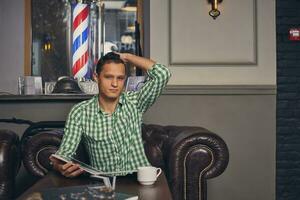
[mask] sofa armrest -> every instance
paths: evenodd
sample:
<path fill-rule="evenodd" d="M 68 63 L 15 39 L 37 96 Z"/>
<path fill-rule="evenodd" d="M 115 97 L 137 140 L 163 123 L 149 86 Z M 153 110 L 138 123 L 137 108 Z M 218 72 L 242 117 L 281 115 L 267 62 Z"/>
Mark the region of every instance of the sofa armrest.
<path fill-rule="evenodd" d="M 32 175 L 38 177 L 42 177 L 46 175 L 48 171 L 52 169 L 52 167 L 50 164 L 49 156 L 57 151 L 61 142 L 63 133 L 63 131 L 59 129 L 56 130 L 48 131 L 43 132 L 43 131 L 35 135 L 26 138 L 26 142 L 23 145 L 23 150 L 22 154 L 23 158 L 23 164 L 27 171 Z"/>
<path fill-rule="evenodd" d="M 23 157 L 23 164 L 27 171 L 32 175 L 38 177 L 42 177 L 47 174 L 49 170 L 52 170 L 52 166 L 49 159 L 50 155 L 56 152 L 60 145 L 63 135 L 63 129 L 55 129 L 51 130 L 37 132 L 35 135 L 24 138 L 23 151 L 22 153 Z M 75 158 L 86 163 L 89 163 L 89 159 L 87 155 L 86 151 L 84 147 L 81 142 L 76 151 Z"/>
<path fill-rule="evenodd" d="M 199 127 L 169 126 L 146 125 L 143 129 L 147 132 L 145 140 L 150 140 L 152 152 L 156 148 L 156 152 L 161 152 L 161 155 L 155 157 L 163 157 L 163 162 L 162 163 L 155 159 L 155 164 L 164 168 L 169 184 L 174 199 L 197 199 L 206 200 L 206 180 L 220 175 L 227 168 L 229 157 L 228 149 L 223 139 L 203 128 Z"/>
<path fill-rule="evenodd" d="M 14 195 L 15 183 L 15 178 L 20 166 L 20 161 L 19 142 L 19 138 L 16 133 L 12 132 L 12 131 L 0 129 L 0 134 L 0 187 L 0 199 L 13 199 Z"/>

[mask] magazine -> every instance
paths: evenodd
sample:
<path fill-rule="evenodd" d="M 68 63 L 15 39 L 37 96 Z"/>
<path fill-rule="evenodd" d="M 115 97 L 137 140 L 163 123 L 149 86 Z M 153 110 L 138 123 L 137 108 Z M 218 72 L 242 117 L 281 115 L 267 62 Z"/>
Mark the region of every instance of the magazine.
<path fill-rule="evenodd" d="M 77 164 L 79 164 L 81 169 L 82 169 L 86 172 L 92 175 L 93 175 L 101 176 L 99 175 L 107 176 L 111 176 L 109 177 L 115 176 L 121 174 L 131 174 L 137 171 L 134 170 L 120 171 L 104 172 L 97 169 L 85 163 L 74 158 L 69 158 L 62 156 L 61 156 L 57 154 L 52 154 L 51 156 L 59 160 L 68 163 L 66 162 L 71 162 Z"/>
<path fill-rule="evenodd" d="M 99 175 L 104 173 L 100 171 L 96 169 L 95 169 L 91 166 L 76 159 L 72 158 L 67 158 L 56 154 L 52 154 L 51 156 L 61 161 L 66 162 L 64 163 L 71 162 L 77 164 L 79 164 L 81 169 L 85 170 L 84 171 L 94 175 Z"/>
<path fill-rule="evenodd" d="M 126 200 L 133 200 L 133 199 L 137 200 L 138 198 L 137 196 L 131 195 L 129 194 L 116 192 L 102 185 L 96 184 L 92 185 L 71 186 L 56 188 L 49 188 L 42 191 L 41 192 L 41 198 L 44 200 L 65 199 L 63 200 L 83 199 L 87 200 L 100 199 L 105 199 Z"/>

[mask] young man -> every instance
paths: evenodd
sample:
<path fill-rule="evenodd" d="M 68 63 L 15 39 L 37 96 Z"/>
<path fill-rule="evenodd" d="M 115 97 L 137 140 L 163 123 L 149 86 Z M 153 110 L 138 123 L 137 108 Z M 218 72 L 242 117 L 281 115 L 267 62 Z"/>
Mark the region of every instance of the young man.
<path fill-rule="evenodd" d="M 70 112 L 65 127 L 63 139 L 59 149 L 56 154 L 68 157 L 72 157 L 82 139 L 89 155 L 90 162 L 93 167 L 105 172 L 120 171 L 132 171 L 137 169 L 137 167 L 150 165 L 144 152 L 141 133 L 142 115 L 156 100 L 166 85 L 171 75 L 168 69 L 164 66 L 148 59 L 125 53 L 108 53 L 99 60 L 94 77 L 98 83 L 99 95 L 75 105 Z M 125 62 L 129 62 L 143 70 L 147 71 L 148 75 L 148 79 L 140 91 L 136 92 L 123 92 L 126 77 Z M 63 164 L 52 156 L 50 159 L 53 164 L 54 168 L 67 177 L 74 177 L 79 175 L 83 172 L 78 165 L 70 163 Z"/>

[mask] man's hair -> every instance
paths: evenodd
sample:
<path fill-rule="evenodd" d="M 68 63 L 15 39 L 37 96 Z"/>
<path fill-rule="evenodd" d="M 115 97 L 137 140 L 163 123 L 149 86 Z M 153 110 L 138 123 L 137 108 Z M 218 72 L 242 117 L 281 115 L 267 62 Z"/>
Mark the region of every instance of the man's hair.
<path fill-rule="evenodd" d="M 101 57 L 98 62 L 96 68 L 96 73 L 99 75 L 100 74 L 102 70 L 104 65 L 106 64 L 113 63 L 120 64 L 120 63 L 124 65 L 125 69 L 125 75 L 126 73 L 126 68 L 125 64 L 118 54 L 117 54 L 113 52 L 110 52 Z"/>

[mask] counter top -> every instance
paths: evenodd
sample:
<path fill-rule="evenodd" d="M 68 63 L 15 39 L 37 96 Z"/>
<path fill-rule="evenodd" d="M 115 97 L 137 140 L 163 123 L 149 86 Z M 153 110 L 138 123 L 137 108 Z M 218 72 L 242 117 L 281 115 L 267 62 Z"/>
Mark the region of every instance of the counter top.
<path fill-rule="evenodd" d="M 276 95 L 276 85 L 168 85 L 162 93 L 164 95 Z M 91 98 L 94 95 L 80 94 L 62 94 L 40 95 L 20 95 L 4 94 L 0 96 L 0 102 L 6 102 L 11 101 L 16 102 L 45 101 L 43 102 L 50 101 L 74 101 L 72 102 L 84 100 Z"/>
<path fill-rule="evenodd" d="M 81 94 L 53 94 L 49 95 L 0 95 L 0 102 L 10 101 L 50 101 L 65 100 L 76 101 L 81 100 L 85 100 L 89 99 L 94 96 L 93 95 Z"/>

